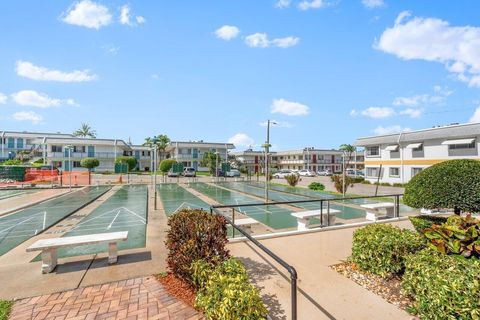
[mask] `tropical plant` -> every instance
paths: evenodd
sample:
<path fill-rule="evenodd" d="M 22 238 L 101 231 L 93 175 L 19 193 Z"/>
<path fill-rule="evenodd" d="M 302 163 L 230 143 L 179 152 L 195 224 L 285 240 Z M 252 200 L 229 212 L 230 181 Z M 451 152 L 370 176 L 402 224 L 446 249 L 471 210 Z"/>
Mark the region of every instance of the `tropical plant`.
<path fill-rule="evenodd" d="M 352 156 L 355 152 L 356 151 L 356 147 L 352 145 L 348 144 L 342 144 L 341 146 L 340 144 L 339 150 L 343 152 L 342 153 L 344 160 L 345 165 L 344 166 L 343 170 L 345 173 L 345 171 L 349 166 L 351 159 L 352 161 Z"/>
<path fill-rule="evenodd" d="M 290 186 L 295 187 L 298 183 L 300 180 L 300 176 L 296 174 L 288 174 L 290 175 L 286 175 L 285 178 L 287 182 Z"/>
<path fill-rule="evenodd" d="M 13 303 L 12 301 L 4 300 L 0 300 L 0 320 L 7 320 L 9 317 L 11 309 L 13 305 Z"/>
<path fill-rule="evenodd" d="M 334 186 L 337 191 L 338 192 L 343 194 L 344 192 L 345 194 L 348 189 L 348 187 L 354 187 L 353 179 L 351 177 L 347 176 L 345 176 L 345 184 L 343 183 L 343 179 L 344 179 L 343 175 L 332 175 L 330 178 L 331 180 L 334 184 Z M 345 188 L 345 193 L 344 190 L 344 186 Z"/>
<path fill-rule="evenodd" d="M 80 128 L 73 132 L 73 135 L 78 137 L 82 137 L 86 138 L 87 137 L 92 138 L 96 138 L 96 131 L 91 128 L 87 123 L 82 123 Z"/>
<path fill-rule="evenodd" d="M 99 166 L 99 160 L 96 158 L 91 157 L 87 157 L 82 159 L 81 159 L 80 163 L 82 167 L 87 168 L 89 172 L 93 169 Z"/>
<path fill-rule="evenodd" d="M 264 305 L 257 288 L 249 282 L 248 274 L 240 261 L 234 258 L 231 258 L 217 265 L 213 265 L 203 260 L 198 260 L 192 263 L 193 281 L 197 289 L 196 306 L 202 309 L 206 319 L 215 319 L 230 320 L 249 319 L 253 320 L 260 319 L 266 319 L 268 312 Z"/>
<path fill-rule="evenodd" d="M 446 217 L 433 216 L 429 216 L 423 215 L 421 216 L 410 216 L 409 219 L 412 224 L 417 232 L 421 232 L 425 229 L 431 228 L 433 224 L 439 225 L 445 223 L 447 219 Z"/>
<path fill-rule="evenodd" d="M 198 260 L 204 260 L 209 263 L 216 264 L 220 263 L 229 257 L 229 253 L 226 248 L 227 240 L 227 233 L 226 220 L 223 216 L 217 215 L 201 210 L 184 209 L 170 216 L 168 222 L 169 229 L 167 233 L 166 247 L 168 251 L 167 262 L 169 268 L 173 274 L 190 284 L 193 285 L 191 266 L 192 262 Z"/>
<path fill-rule="evenodd" d="M 422 232 L 429 241 L 429 246 L 443 254 L 449 254 L 460 255 L 466 258 L 477 257 L 475 258 L 480 258 L 480 221 L 469 216 L 465 218 L 455 215 L 448 218 L 446 222 L 440 225 L 433 225 L 429 228 L 423 230 Z"/>
<path fill-rule="evenodd" d="M 219 167 L 221 161 L 220 157 L 218 153 L 211 152 L 209 151 L 210 152 L 205 152 L 201 161 L 201 165 L 205 167 L 208 167 L 211 174 L 213 174 L 216 170 L 218 164 Z"/>
<path fill-rule="evenodd" d="M 423 249 L 425 244 L 422 238 L 418 233 L 408 230 L 384 224 L 373 224 L 355 231 L 353 237 L 352 254 L 351 259 L 357 266 L 363 270 L 385 277 L 402 274 L 404 270 L 404 260 L 407 254 Z"/>
<path fill-rule="evenodd" d="M 404 203 L 409 206 L 416 208 L 437 209 L 454 209 L 455 214 L 459 214 L 463 211 L 470 212 L 480 212 L 480 198 L 477 191 L 480 190 L 480 161 L 471 159 L 460 159 L 458 160 L 451 160 L 439 163 L 427 168 L 412 178 L 405 188 Z"/>
<path fill-rule="evenodd" d="M 0 164 L 6 166 L 13 166 L 22 165 L 23 162 L 21 160 L 17 159 L 8 159 L 10 160 L 6 160 L 1 163 Z"/>
<path fill-rule="evenodd" d="M 157 155 L 161 161 L 165 152 L 167 148 L 171 141 L 169 137 L 167 135 L 161 134 L 157 136 L 155 136 L 152 138 L 149 137 L 145 138 L 145 143 L 144 141 L 143 146 L 146 146 L 151 148 L 156 147 L 157 153 Z"/>
<path fill-rule="evenodd" d="M 120 156 L 119 158 L 118 156 L 115 162 L 117 164 L 127 164 L 128 166 L 128 170 L 129 172 L 134 170 L 137 164 L 137 160 L 135 157 L 129 156 Z"/>
<path fill-rule="evenodd" d="M 322 191 L 326 188 L 325 187 L 322 183 L 317 182 L 313 182 L 309 184 L 308 188 L 312 190 L 318 191 Z"/>
<path fill-rule="evenodd" d="M 166 160 L 162 160 L 159 166 L 159 170 L 164 173 L 167 173 L 173 166 L 176 162 L 175 160 L 171 159 L 164 159 Z"/>

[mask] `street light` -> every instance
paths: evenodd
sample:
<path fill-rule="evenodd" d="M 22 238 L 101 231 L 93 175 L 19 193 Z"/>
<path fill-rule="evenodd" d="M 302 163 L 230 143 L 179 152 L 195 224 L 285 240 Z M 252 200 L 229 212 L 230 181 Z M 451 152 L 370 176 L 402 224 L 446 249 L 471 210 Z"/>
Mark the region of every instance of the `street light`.
<path fill-rule="evenodd" d="M 73 148 L 73 146 L 72 145 L 68 145 L 64 147 L 66 148 L 64 149 L 68 150 L 68 155 L 69 171 L 70 171 L 69 176 L 69 191 L 73 190 L 72 189 L 72 168 L 71 155 L 71 151 Z"/>
<path fill-rule="evenodd" d="M 218 163 L 219 153 L 217 150 L 214 154 L 216 155 L 216 167 L 215 174 L 217 183 L 219 182 L 219 178 Z"/>
<path fill-rule="evenodd" d="M 267 129 L 266 142 L 263 146 L 265 149 L 265 203 L 268 203 L 268 197 L 269 177 L 269 168 L 268 164 L 269 148 L 271 147 L 270 142 L 270 132 L 269 134 L 270 128 L 270 124 L 277 124 L 275 121 L 271 120 L 267 120 Z"/>
<path fill-rule="evenodd" d="M 156 211 L 157 207 L 157 195 L 156 182 L 157 182 L 156 178 L 157 174 L 157 145 L 153 145 L 155 146 L 151 149 L 153 152 L 153 166 L 154 176 L 153 174 L 154 180 L 153 186 L 154 190 L 154 208 Z"/>

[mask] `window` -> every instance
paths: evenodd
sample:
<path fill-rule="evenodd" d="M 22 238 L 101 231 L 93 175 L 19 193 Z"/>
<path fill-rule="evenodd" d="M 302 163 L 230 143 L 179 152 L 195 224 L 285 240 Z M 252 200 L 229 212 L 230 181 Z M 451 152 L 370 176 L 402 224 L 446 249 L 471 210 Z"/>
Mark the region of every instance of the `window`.
<path fill-rule="evenodd" d="M 475 149 L 475 144 L 476 144 L 475 140 L 470 143 L 460 144 L 450 144 L 449 146 L 449 150 L 467 149 Z"/>
<path fill-rule="evenodd" d="M 379 146 L 374 146 L 370 147 L 366 147 L 366 153 L 367 157 L 376 157 L 380 156 L 380 153 Z"/>
<path fill-rule="evenodd" d="M 393 167 L 389 168 L 389 176 L 392 177 L 399 177 L 400 175 L 400 169 L 397 167 Z"/>
<path fill-rule="evenodd" d="M 324 155 L 318 155 L 317 158 L 318 156 L 318 160 L 324 160 Z"/>
<path fill-rule="evenodd" d="M 76 168 L 80 168 L 81 166 L 81 165 L 80 161 L 73 161 L 73 167 Z"/>
<path fill-rule="evenodd" d="M 422 168 L 412 168 L 412 177 L 416 175 L 422 171 L 424 169 Z"/>
<path fill-rule="evenodd" d="M 369 177 L 378 178 L 379 174 L 379 170 L 381 169 L 377 168 L 367 167 L 366 169 L 366 173 L 367 177 Z"/>
<path fill-rule="evenodd" d="M 51 148 L 51 152 L 62 152 L 62 146 L 52 145 Z"/>
<path fill-rule="evenodd" d="M 73 152 L 78 152 L 85 153 L 86 151 L 86 150 L 85 146 L 73 146 Z"/>
<path fill-rule="evenodd" d="M 24 145 L 24 139 L 22 138 L 17 138 L 17 149 L 23 149 Z"/>

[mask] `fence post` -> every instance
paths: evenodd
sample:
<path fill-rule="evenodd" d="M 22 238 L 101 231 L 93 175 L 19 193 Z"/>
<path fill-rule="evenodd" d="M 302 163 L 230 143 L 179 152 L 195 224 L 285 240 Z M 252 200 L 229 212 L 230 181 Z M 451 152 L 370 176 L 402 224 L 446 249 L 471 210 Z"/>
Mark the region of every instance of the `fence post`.
<path fill-rule="evenodd" d="M 331 225 L 329 225 L 330 211 L 330 201 L 327 201 L 327 227 Z"/>
<path fill-rule="evenodd" d="M 235 208 L 232 208 L 232 237 L 235 238 L 235 226 L 234 228 L 235 220 Z"/>
<path fill-rule="evenodd" d="M 395 217 L 398 218 L 400 217 L 400 209 L 399 204 L 400 200 L 399 197 L 401 196 L 397 195 L 395 197 Z"/>
<path fill-rule="evenodd" d="M 323 226 L 323 200 L 320 200 L 320 224 L 322 228 Z"/>

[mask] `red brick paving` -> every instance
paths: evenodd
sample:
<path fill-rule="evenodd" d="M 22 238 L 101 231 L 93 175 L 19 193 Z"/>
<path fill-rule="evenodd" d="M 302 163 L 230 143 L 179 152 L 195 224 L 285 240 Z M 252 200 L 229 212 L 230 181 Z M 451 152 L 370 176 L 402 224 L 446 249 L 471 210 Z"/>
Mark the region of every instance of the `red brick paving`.
<path fill-rule="evenodd" d="M 73 320 L 108 319 L 126 319 L 130 320 L 141 319 L 186 319 L 190 320 L 203 318 L 198 312 L 181 301 L 169 295 L 162 285 L 153 277 L 143 277 L 84 288 L 25 299 L 17 301 L 14 305 L 9 320 L 35 319 L 33 320 L 46 319 L 58 320 L 69 319 Z"/>

